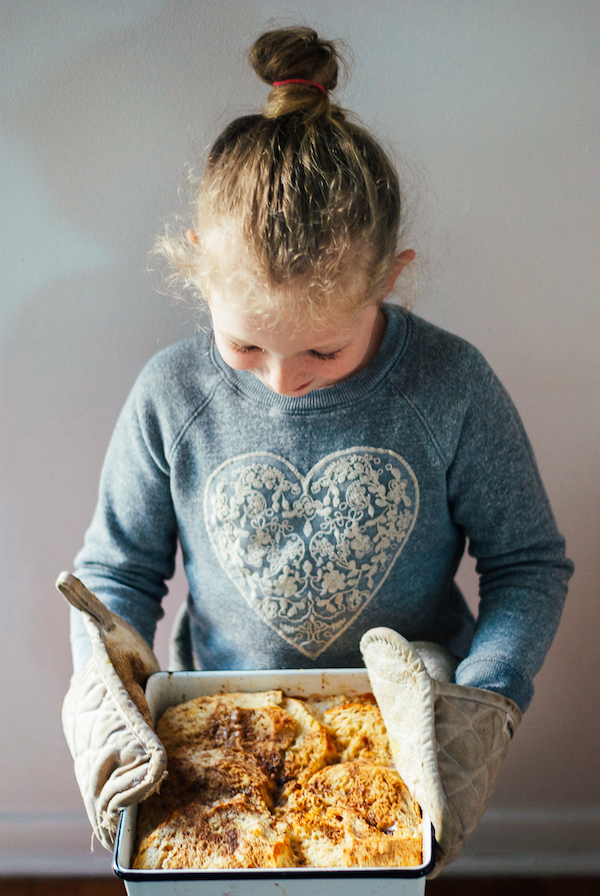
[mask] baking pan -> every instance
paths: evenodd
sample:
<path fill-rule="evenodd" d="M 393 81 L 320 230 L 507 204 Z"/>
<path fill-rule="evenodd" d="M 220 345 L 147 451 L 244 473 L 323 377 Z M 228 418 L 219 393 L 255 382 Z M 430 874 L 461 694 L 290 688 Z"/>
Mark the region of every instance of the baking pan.
<path fill-rule="evenodd" d="M 433 828 L 427 816 L 423 816 L 423 863 L 417 867 L 320 869 L 313 867 L 291 868 L 231 869 L 135 870 L 130 867 L 135 838 L 137 806 L 132 806 L 121 813 L 114 852 L 113 869 L 124 881 L 129 896 L 272 896 L 373 896 L 417 896 L 425 891 L 425 875 L 433 868 L 434 854 Z M 158 719 L 167 708 L 204 695 L 235 692 L 254 692 L 278 689 L 293 697 L 344 694 L 350 697 L 372 690 L 365 669 L 301 670 L 239 672 L 160 672 L 150 677 L 145 691 L 154 720 Z"/>

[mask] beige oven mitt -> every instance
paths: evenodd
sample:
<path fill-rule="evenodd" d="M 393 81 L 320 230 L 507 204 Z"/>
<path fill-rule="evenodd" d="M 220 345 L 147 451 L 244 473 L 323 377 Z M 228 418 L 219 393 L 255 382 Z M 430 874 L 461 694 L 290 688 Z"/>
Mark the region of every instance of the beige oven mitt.
<path fill-rule="evenodd" d="M 143 689 L 149 675 L 159 670 L 159 664 L 150 646 L 137 631 L 118 615 L 111 612 L 74 576 L 62 572 L 55 585 L 70 603 L 81 611 L 92 644 L 93 654 L 84 669 L 74 677 L 63 704 L 62 715 L 63 730 L 74 761 L 75 774 L 94 833 L 105 848 L 111 849 L 114 843 L 120 809 L 144 799 L 157 789 L 166 772 L 166 753 L 152 726 L 152 720 Z"/>
<path fill-rule="evenodd" d="M 515 730 L 521 719 L 521 712 L 515 703 L 502 695 L 487 690 L 454 684 L 455 663 L 444 649 L 426 642 L 411 644 L 393 630 L 381 626 L 367 631 L 361 640 L 360 646 L 373 691 L 385 722 L 395 763 L 400 774 L 414 797 L 433 821 L 436 840 L 436 863 L 430 877 L 435 877 L 442 867 L 458 857 L 468 836 L 472 833 L 489 803 L 498 772 Z"/>

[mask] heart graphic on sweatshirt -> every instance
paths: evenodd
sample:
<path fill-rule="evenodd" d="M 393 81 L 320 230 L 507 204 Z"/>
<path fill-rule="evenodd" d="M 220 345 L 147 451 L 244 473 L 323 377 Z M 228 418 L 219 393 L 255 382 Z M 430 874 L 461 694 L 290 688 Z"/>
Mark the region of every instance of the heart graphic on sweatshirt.
<path fill-rule="evenodd" d="M 325 456 L 304 476 L 285 459 L 273 454 L 248 454 L 230 459 L 213 471 L 206 485 L 204 506 L 206 527 L 220 564 L 250 606 L 279 636 L 309 658 L 316 659 L 360 615 L 380 589 L 401 552 L 415 524 L 419 507 L 419 486 L 413 471 L 401 456 L 387 449 L 354 447 Z"/>

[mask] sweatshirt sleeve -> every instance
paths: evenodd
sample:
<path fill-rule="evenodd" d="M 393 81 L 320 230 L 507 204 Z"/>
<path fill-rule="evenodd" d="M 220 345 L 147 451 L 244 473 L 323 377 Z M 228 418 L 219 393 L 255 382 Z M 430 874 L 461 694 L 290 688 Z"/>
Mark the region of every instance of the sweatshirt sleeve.
<path fill-rule="evenodd" d="M 170 471 L 158 416 L 152 402 L 151 391 L 138 380 L 121 413 L 110 442 L 101 475 L 98 502 L 82 548 L 75 558 L 75 574 L 111 609 L 132 624 L 152 646 L 158 620 L 163 616 L 161 601 L 167 591 L 166 581 L 174 574 L 177 539 L 177 527 L 170 486 Z M 71 641 L 75 673 L 82 668 L 91 654 L 91 646 L 78 612 L 71 615 Z"/>
<path fill-rule="evenodd" d="M 565 556 L 564 540 L 559 533 L 538 470 L 532 449 L 518 414 L 509 396 L 478 352 L 473 350 L 469 372 L 470 392 L 454 453 L 447 474 L 449 502 L 454 523 L 464 531 L 480 577 L 479 608 L 470 654 L 458 665 L 456 683 L 497 691 L 512 699 L 525 711 L 533 695 L 533 678 L 540 669 L 557 630 L 573 565 Z"/>

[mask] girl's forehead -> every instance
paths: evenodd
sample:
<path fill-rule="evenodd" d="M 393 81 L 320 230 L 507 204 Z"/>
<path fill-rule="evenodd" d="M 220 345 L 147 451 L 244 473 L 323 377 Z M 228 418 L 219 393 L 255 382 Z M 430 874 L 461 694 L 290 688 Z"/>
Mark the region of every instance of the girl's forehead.
<path fill-rule="evenodd" d="M 377 311 L 372 307 L 364 309 L 356 315 L 340 314 L 323 323 L 316 322 L 310 319 L 310 315 L 298 308 L 294 320 L 282 320 L 279 315 L 257 314 L 244 308 L 242 304 L 235 302 L 227 302 L 217 289 L 211 296 L 208 303 L 214 326 L 225 336 L 235 342 L 276 350 L 283 345 L 302 350 L 306 345 L 310 348 L 332 349 L 338 347 L 338 343 L 351 338 L 365 323 L 367 318 Z"/>

